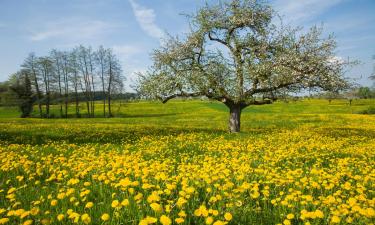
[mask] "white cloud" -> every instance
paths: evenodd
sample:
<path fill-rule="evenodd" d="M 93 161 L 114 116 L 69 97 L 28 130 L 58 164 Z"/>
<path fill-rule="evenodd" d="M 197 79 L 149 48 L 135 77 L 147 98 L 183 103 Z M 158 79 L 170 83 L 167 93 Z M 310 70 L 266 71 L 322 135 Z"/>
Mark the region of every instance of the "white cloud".
<path fill-rule="evenodd" d="M 287 20 L 301 24 L 301 23 L 309 21 L 313 19 L 330 8 L 342 2 L 344 0 L 278 0 L 274 2 L 275 8 L 281 16 L 285 16 Z"/>
<path fill-rule="evenodd" d="M 112 47 L 115 54 L 120 58 L 126 60 L 130 59 L 134 57 L 134 55 L 144 52 L 144 50 L 142 47 L 133 45 L 116 45 Z"/>
<path fill-rule="evenodd" d="M 150 9 L 140 5 L 134 0 L 129 0 L 130 3 L 132 7 L 132 9 L 137 21 L 142 29 L 143 30 L 150 36 L 156 38 L 160 39 L 164 37 L 165 34 L 161 28 L 156 25 L 155 20 L 156 15 L 153 9 Z"/>
<path fill-rule="evenodd" d="M 132 87 L 132 86 L 138 78 L 137 73 L 140 72 L 145 72 L 147 67 L 146 63 L 142 60 L 139 60 L 139 56 L 140 57 L 145 54 L 148 50 L 143 47 L 138 45 L 116 45 L 112 47 L 112 48 L 114 52 L 118 57 L 127 79 L 125 83 L 125 90 L 128 91 L 134 91 Z"/>
<path fill-rule="evenodd" d="M 32 30 L 30 38 L 33 41 L 40 41 L 53 38 L 62 38 L 70 40 L 83 40 L 92 39 L 99 36 L 104 34 L 110 31 L 117 26 L 103 21 L 97 20 L 89 20 L 81 19 L 75 18 L 77 19 L 72 19 L 50 22 L 45 24 L 41 27 L 37 27 Z"/>

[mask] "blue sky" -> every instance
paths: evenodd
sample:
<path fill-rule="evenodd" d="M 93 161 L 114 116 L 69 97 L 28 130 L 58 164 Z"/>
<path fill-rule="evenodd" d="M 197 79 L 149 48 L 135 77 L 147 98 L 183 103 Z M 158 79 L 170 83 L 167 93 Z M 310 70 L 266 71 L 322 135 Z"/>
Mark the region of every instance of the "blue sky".
<path fill-rule="evenodd" d="M 160 46 L 160 40 L 167 33 L 174 35 L 187 32 L 189 27 L 186 19 L 182 14 L 190 14 L 204 4 L 204 0 L 63 0 L 0 0 L 0 81 L 6 80 L 9 75 L 19 69 L 22 62 L 29 52 L 34 52 L 38 55 L 45 55 L 53 48 L 65 50 L 80 44 L 89 45 L 96 47 L 100 45 L 113 48 L 115 52 L 119 57 L 123 66 L 124 73 L 128 78 L 126 83 L 128 87 L 135 79 L 135 71 L 145 71 L 152 63 L 150 56 L 151 50 Z M 361 64 L 346 75 L 355 78 L 357 83 L 368 86 L 372 84 L 368 78 L 373 71 L 374 61 L 372 57 L 375 53 L 375 0 L 274 0 L 270 2 L 288 23 L 306 28 L 314 24 L 323 24 L 326 32 L 333 32 L 338 42 L 337 57 L 361 60 Z M 214 2 L 219 0 L 209 0 Z"/>

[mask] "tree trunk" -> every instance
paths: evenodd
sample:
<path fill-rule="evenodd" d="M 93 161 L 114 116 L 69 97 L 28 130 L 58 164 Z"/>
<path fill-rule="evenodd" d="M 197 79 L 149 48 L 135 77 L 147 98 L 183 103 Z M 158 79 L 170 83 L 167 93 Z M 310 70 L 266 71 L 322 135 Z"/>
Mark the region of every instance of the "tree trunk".
<path fill-rule="evenodd" d="M 229 129 L 231 133 L 235 133 L 240 132 L 240 124 L 241 112 L 242 110 L 241 105 L 237 104 L 233 104 L 235 105 L 228 106 L 230 110 L 229 127 Z"/>
<path fill-rule="evenodd" d="M 46 117 L 49 118 L 50 118 L 50 95 L 49 90 L 46 94 L 47 98 L 46 99 Z"/>

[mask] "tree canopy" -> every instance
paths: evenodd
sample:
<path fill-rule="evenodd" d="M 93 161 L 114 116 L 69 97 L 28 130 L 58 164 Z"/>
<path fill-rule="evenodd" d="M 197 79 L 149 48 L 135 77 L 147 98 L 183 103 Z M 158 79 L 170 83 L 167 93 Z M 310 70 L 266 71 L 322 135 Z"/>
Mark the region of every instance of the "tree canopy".
<path fill-rule="evenodd" d="M 250 0 L 235 0 L 222 2 L 214 5 L 207 4 L 192 15 L 188 16 L 191 28 L 189 32 L 180 37 L 168 37 L 159 49 L 154 50 L 152 56 L 154 63 L 148 72 L 140 75 L 137 90 L 146 97 L 157 98 L 164 102 L 176 97 L 188 97 L 203 96 L 223 102 L 230 110 L 230 130 L 237 133 L 240 129 L 240 115 L 243 108 L 252 105 L 270 104 L 277 99 L 279 93 L 292 92 L 298 92 L 305 89 L 316 90 L 337 91 L 349 86 L 349 82 L 343 76 L 345 68 L 352 63 L 342 60 L 335 55 L 336 42 L 333 35 L 323 36 L 323 29 L 315 26 L 303 34 L 302 29 L 284 25 L 270 5 L 260 1 Z"/>

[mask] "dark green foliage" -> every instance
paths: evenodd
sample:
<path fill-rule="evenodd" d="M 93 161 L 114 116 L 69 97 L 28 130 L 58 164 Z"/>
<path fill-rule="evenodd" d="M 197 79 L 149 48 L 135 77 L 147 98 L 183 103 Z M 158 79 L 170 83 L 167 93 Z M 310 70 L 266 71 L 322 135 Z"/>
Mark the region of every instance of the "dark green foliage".
<path fill-rule="evenodd" d="M 11 90 L 16 93 L 18 100 L 18 105 L 21 111 L 21 118 L 31 117 L 30 116 L 33 110 L 33 103 L 35 102 L 34 98 L 34 94 L 31 87 L 31 82 L 29 78 L 27 73 L 22 73 L 21 71 L 21 75 L 17 78 L 16 83 L 10 86 Z"/>
<path fill-rule="evenodd" d="M 370 114 L 368 115 L 372 114 L 375 114 L 375 106 L 370 106 L 369 108 L 360 112 L 360 114 Z"/>
<path fill-rule="evenodd" d="M 373 91 L 368 87 L 360 87 L 358 90 L 357 94 L 359 98 L 367 99 L 370 98 L 375 97 L 375 91 Z"/>

